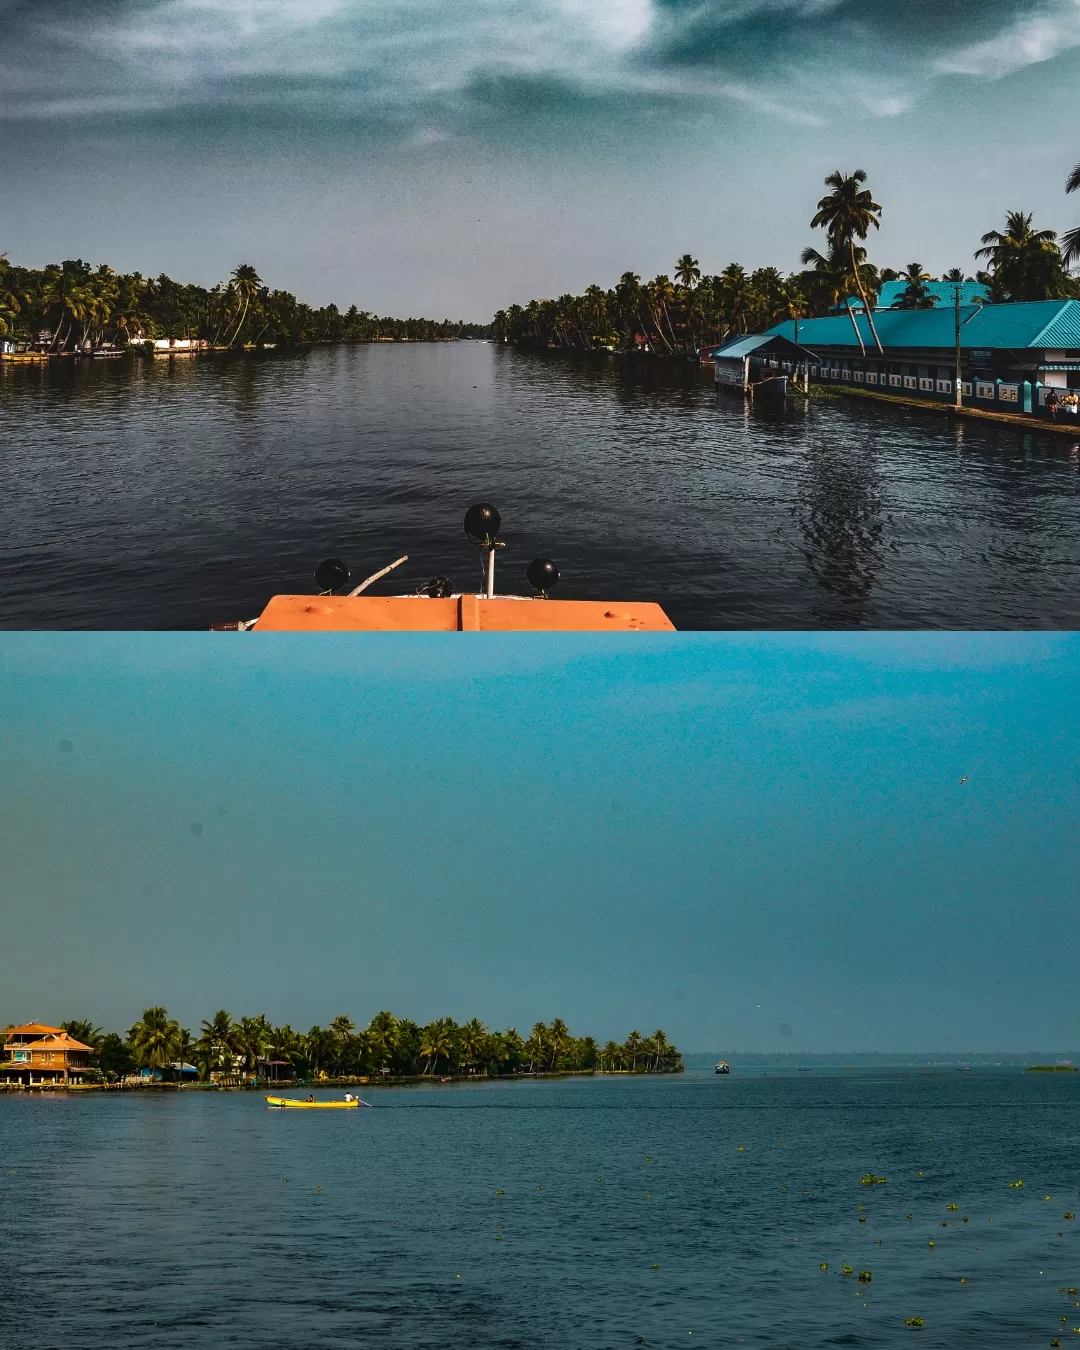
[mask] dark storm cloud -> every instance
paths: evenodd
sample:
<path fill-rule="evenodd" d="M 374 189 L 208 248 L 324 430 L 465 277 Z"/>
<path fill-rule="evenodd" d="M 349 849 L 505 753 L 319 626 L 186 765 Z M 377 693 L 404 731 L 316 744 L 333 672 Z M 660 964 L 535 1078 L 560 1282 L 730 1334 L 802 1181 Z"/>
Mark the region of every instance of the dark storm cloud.
<path fill-rule="evenodd" d="M 994 78 L 1080 43 L 1080 0 L 786 0 L 476 0 L 451 6 L 443 0 L 51 0 L 0 0 L 0 118 L 65 118 L 92 115 L 188 115 L 211 107 L 297 118 L 346 118 L 432 140 L 461 129 L 486 110 L 526 117 L 562 107 L 572 98 L 646 107 L 660 99 L 746 104 L 767 115 L 817 121 L 852 100 L 882 116 L 902 112 L 935 77 L 967 75 Z"/>

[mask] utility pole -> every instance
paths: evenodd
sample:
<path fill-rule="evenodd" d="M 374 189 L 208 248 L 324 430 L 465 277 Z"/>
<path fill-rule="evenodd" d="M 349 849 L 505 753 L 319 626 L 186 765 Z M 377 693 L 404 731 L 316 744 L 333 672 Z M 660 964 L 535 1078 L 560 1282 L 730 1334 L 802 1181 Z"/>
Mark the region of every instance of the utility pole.
<path fill-rule="evenodd" d="M 961 286 L 958 282 L 955 287 L 954 295 L 955 301 L 955 371 L 954 394 L 955 408 L 962 409 L 961 337 L 960 332 L 961 325 L 960 310 Z"/>

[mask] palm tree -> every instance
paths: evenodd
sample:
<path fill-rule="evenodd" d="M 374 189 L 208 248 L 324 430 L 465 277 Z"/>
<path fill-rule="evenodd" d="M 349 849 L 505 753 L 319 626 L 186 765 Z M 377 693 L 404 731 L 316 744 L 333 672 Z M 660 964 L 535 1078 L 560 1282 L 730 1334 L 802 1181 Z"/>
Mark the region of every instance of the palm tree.
<path fill-rule="evenodd" d="M 257 1017 L 242 1017 L 233 1034 L 233 1043 L 238 1053 L 242 1055 L 249 1071 L 254 1072 L 257 1067 L 257 1061 L 265 1057 L 266 1051 L 273 1029 L 264 1014 Z"/>
<path fill-rule="evenodd" d="M 620 1064 L 623 1053 L 622 1047 L 612 1039 L 606 1042 L 600 1057 L 601 1068 L 609 1072 L 615 1071 Z"/>
<path fill-rule="evenodd" d="M 839 254 L 833 249 L 826 255 L 811 247 L 806 247 L 801 254 L 801 261 L 805 264 L 812 264 L 816 286 L 825 297 L 829 308 L 843 304 L 852 325 L 860 350 L 865 358 L 866 350 L 850 301 L 850 273 L 844 254 Z"/>
<path fill-rule="evenodd" d="M 478 1067 L 489 1038 L 487 1030 L 483 1023 L 474 1018 L 464 1025 L 461 1030 L 460 1041 L 460 1047 L 465 1067 L 474 1068 Z"/>
<path fill-rule="evenodd" d="M 140 1067 L 159 1068 L 175 1059 L 181 1031 L 179 1024 L 168 1017 L 167 1010 L 159 1005 L 144 1011 L 141 1019 L 128 1031 L 128 1039 Z"/>
<path fill-rule="evenodd" d="M 892 308 L 910 310 L 930 309 L 935 307 L 935 299 L 926 288 L 926 284 L 934 279 L 924 270 L 921 263 L 915 262 L 908 265 L 903 275 L 907 285 Z"/>
<path fill-rule="evenodd" d="M 309 1062 L 314 1076 L 318 1076 L 321 1065 L 333 1055 L 336 1045 L 336 1040 L 333 1031 L 314 1025 L 303 1039 L 304 1051 Z"/>
<path fill-rule="evenodd" d="M 645 290 L 655 332 L 669 352 L 673 353 L 677 342 L 671 322 L 669 306 L 676 298 L 675 290 L 671 279 L 664 274 L 659 274 L 647 284 Z M 664 321 L 667 325 L 668 332 L 665 336 L 663 329 Z"/>
<path fill-rule="evenodd" d="M 956 284 L 957 283 L 962 283 L 970 279 L 965 276 L 964 268 L 954 267 L 949 269 L 942 275 L 941 280 L 943 282 Z"/>
<path fill-rule="evenodd" d="M 719 303 L 726 331 L 740 334 L 747 330 L 754 303 L 754 295 L 750 280 L 741 264 L 732 263 L 724 269 L 719 278 Z"/>
<path fill-rule="evenodd" d="M 824 228 L 834 253 L 849 252 L 851 272 L 861 299 L 879 353 L 883 354 L 883 348 L 876 330 L 871 302 L 864 284 L 856 251 L 856 240 L 866 241 L 870 227 L 879 229 L 882 207 L 874 201 L 871 192 L 863 187 L 867 179 L 866 171 L 859 169 L 847 176 L 837 169 L 823 180 L 832 191 L 819 200 L 817 211 L 811 222 L 811 228 Z"/>
<path fill-rule="evenodd" d="M 451 1019 L 443 1018 L 427 1025 L 421 1031 L 420 1053 L 425 1056 L 427 1061 L 424 1073 L 431 1074 L 437 1066 L 440 1059 L 446 1059 L 448 1066 L 454 1050 L 455 1041 L 454 1032 L 456 1028 Z"/>
<path fill-rule="evenodd" d="M 101 1028 L 94 1025 L 90 1020 L 68 1020 L 60 1023 L 61 1029 L 74 1039 L 87 1046 L 96 1053 L 99 1049 L 105 1034 Z"/>
<path fill-rule="evenodd" d="M 676 261 L 674 275 L 676 281 L 688 291 L 693 291 L 700 280 L 702 275 L 697 261 L 689 253 L 685 253 Z"/>
<path fill-rule="evenodd" d="M 1003 232 L 992 230 L 981 236 L 983 247 L 976 251 L 975 256 L 989 259 L 993 298 L 1020 301 L 1061 298 L 1069 293 L 1069 279 L 1064 267 L 1055 230 L 1034 230 L 1032 214 L 1019 211 L 1008 211 Z"/>
<path fill-rule="evenodd" d="M 396 1047 L 398 1026 L 397 1021 L 389 1011 L 380 1011 L 371 1020 L 366 1031 L 370 1051 L 377 1066 L 384 1067 L 393 1059 Z"/>
<path fill-rule="evenodd" d="M 533 1025 L 526 1048 L 530 1056 L 530 1070 L 534 1071 L 538 1063 L 540 1063 L 544 1054 L 544 1047 L 547 1040 L 547 1027 L 542 1021 Z"/>
<path fill-rule="evenodd" d="M 624 1051 L 629 1069 L 633 1072 L 636 1071 L 643 1045 L 643 1039 L 639 1031 L 633 1030 L 628 1037 L 624 1045 Z"/>
<path fill-rule="evenodd" d="M 257 295 L 264 284 L 254 267 L 249 264 L 241 263 L 231 273 L 231 287 L 240 304 L 240 312 L 232 338 L 232 342 L 236 341 L 245 322 L 252 299 Z"/>
<path fill-rule="evenodd" d="M 1080 261 L 1080 225 L 1068 231 L 1062 236 L 1061 247 L 1062 258 L 1067 265 Z M 1073 169 L 1066 182 L 1066 194 L 1080 190 L 1080 162 Z"/>
<path fill-rule="evenodd" d="M 200 1028 L 201 1034 L 196 1046 L 197 1060 L 201 1077 L 208 1079 L 211 1073 L 225 1067 L 226 1058 L 230 1059 L 235 1052 L 234 1047 L 235 1028 L 229 1013 L 222 1009 L 217 1012 L 212 1019 L 202 1021 Z"/>

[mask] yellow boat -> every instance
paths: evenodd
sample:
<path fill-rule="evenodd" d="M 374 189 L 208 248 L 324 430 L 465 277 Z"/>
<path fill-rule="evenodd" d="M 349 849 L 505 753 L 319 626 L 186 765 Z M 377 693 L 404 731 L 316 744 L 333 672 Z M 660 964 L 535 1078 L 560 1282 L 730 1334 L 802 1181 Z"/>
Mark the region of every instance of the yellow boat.
<path fill-rule="evenodd" d="M 312 1109 L 346 1109 L 357 1108 L 361 1104 L 359 1099 L 345 1100 L 327 1100 L 323 1101 L 294 1099 L 268 1095 L 264 1098 L 269 1106 L 279 1108 Z"/>

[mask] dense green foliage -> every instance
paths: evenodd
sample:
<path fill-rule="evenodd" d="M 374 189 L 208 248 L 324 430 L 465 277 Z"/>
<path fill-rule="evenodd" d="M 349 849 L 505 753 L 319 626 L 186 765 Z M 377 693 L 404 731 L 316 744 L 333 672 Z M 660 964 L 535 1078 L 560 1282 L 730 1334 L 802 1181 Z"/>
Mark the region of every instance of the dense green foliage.
<path fill-rule="evenodd" d="M 51 349 L 61 351 L 85 344 L 126 345 L 159 338 L 198 338 L 215 347 L 267 344 L 290 345 L 327 342 L 428 341 L 489 336 L 489 326 L 444 320 L 384 318 L 352 307 L 343 313 L 333 304 L 315 310 L 288 292 L 267 287 L 253 267 L 245 263 L 235 268 L 229 280 L 210 289 L 178 282 L 163 274 L 152 280 L 137 273 L 122 275 L 103 264 L 95 268 L 79 259 L 34 269 L 17 266 L 0 257 L 0 336 L 30 342 L 46 331 Z"/>
<path fill-rule="evenodd" d="M 602 1046 L 591 1037 L 573 1037 L 562 1020 L 535 1024 L 525 1039 L 513 1028 L 494 1033 L 476 1019 L 461 1025 L 446 1017 L 422 1026 L 380 1011 L 363 1030 L 342 1014 L 327 1027 L 313 1026 L 306 1034 L 286 1026 L 275 1027 L 263 1016 L 234 1019 L 224 1009 L 202 1023 L 196 1038 L 160 1007 L 153 1007 L 121 1038 L 84 1021 L 65 1021 L 63 1028 L 94 1050 L 97 1064 L 107 1077 L 117 1077 L 143 1067 L 160 1068 L 178 1061 L 193 1063 L 204 1081 L 214 1074 L 256 1073 L 261 1061 L 274 1060 L 291 1064 L 300 1078 L 375 1075 L 386 1069 L 394 1076 L 463 1075 L 497 1076 L 525 1072 L 676 1072 L 682 1069 L 682 1057 L 661 1029 L 646 1037 L 633 1030 L 622 1045 L 611 1041 Z"/>
<path fill-rule="evenodd" d="M 786 274 L 770 266 L 749 273 L 735 262 L 716 275 L 703 275 L 696 259 L 686 253 L 677 261 L 672 276 L 661 274 L 644 284 L 636 273 L 625 272 L 611 290 L 593 284 L 581 295 L 535 300 L 499 311 L 494 318 L 495 338 L 525 346 L 629 351 L 643 348 L 662 355 L 690 354 L 745 333 L 760 332 L 785 319 L 822 315 L 839 306 L 857 310 L 868 307 L 873 338 L 880 348 L 872 312 L 883 281 L 902 279 L 909 281 L 895 307 L 922 308 L 933 304 L 924 286 L 931 279 L 917 262 L 902 270 L 875 267 L 868 259 L 865 240 L 879 226 L 882 209 L 865 186 L 866 172 L 857 169 L 853 174 L 833 173 L 824 180 L 829 192 L 819 201 L 810 227 L 824 231 L 824 248 L 807 247 L 800 256 L 805 270 Z M 1080 227 L 1066 234 L 1059 245 L 1054 231 L 1033 229 L 1031 215 L 1009 211 L 1003 232 L 988 231 L 975 257 L 986 258 L 987 271 L 975 273 L 995 302 L 1080 297 L 1080 280 L 1068 273 L 1068 263 L 1080 260 Z M 964 281 L 964 270 L 955 267 L 944 274 L 942 281 Z M 1080 164 L 1067 182 L 1067 191 L 1080 190 Z M 860 347 L 864 342 L 853 318 L 852 325 Z"/>

